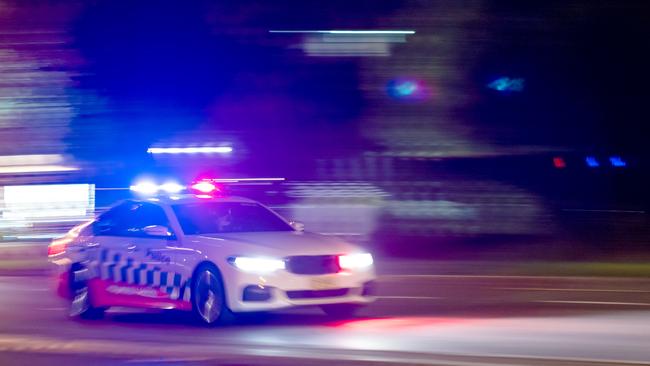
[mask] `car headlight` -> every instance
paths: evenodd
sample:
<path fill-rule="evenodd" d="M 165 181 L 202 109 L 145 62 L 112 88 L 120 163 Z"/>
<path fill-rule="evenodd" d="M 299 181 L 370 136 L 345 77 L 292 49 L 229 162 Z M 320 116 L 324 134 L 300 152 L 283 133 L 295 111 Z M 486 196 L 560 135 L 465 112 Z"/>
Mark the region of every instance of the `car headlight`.
<path fill-rule="evenodd" d="M 246 272 L 261 273 L 268 273 L 273 272 L 277 270 L 285 268 L 285 261 L 280 259 L 268 258 L 246 257 L 237 256 L 228 258 L 228 262 L 237 268 L 241 270 Z"/>
<path fill-rule="evenodd" d="M 338 258 L 338 262 L 341 269 L 348 270 L 363 269 L 369 267 L 373 265 L 373 256 L 369 253 L 357 253 L 359 254 L 341 255 Z"/>

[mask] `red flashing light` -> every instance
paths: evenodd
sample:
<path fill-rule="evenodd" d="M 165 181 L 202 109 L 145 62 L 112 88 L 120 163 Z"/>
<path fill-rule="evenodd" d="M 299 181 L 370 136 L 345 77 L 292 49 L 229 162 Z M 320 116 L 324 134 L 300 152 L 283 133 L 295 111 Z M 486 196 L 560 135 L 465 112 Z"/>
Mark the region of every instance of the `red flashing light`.
<path fill-rule="evenodd" d="M 191 188 L 197 191 L 204 193 L 212 193 L 219 190 L 216 185 L 208 181 L 201 181 L 191 185 Z"/>

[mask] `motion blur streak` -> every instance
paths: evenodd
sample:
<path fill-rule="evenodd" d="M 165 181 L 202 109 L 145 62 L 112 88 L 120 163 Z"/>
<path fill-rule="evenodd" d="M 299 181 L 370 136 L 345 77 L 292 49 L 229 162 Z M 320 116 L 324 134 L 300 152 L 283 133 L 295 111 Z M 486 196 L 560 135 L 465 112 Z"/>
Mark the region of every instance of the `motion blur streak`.
<path fill-rule="evenodd" d="M 230 147 L 183 147 L 185 148 L 177 147 L 171 147 L 167 148 L 149 148 L 146 152 L 153 154 L 188 154 L 201 153 L 205 154 L 212 153 L 229 153 L 234 150 Z"/>
<path fill-rule="evenodd" d="M 397 35 L 411 34 L 415 34 L 415 30 L 270 30 L 269 33 L 310 33 L 331 34 L 335 34 L 364 35 L 368 34 L 373 35 L 377 34 L 382 35 L 399 34 Z"/>
<path fill-rule="evenodd" d="M 622 360 L 650 364 L 650 207 L 649 146 L 643 126 L 649 119 L 650 53 L 648 47 L 650 0 L 499 1 L 355 0 L 302 1 L 296 0 L 173 0 L 107 1 L 0 0 L 0 340 L 13 344 L 12 353 L 0 343 L 0 365 L 71 364 L 36 349 L 20 349 L 22 341 L 77 354 L 82 365 L 114 366 L 123 360 L 93 363 L 93 357 L 110 344 L 118 354 L 128 342 L 129 360 L 148 357 L 192 356 L 188 350 L 210 353 L 216 347 L 229 358 L 210 363 L 248 364 L 246 357 L 262 346 L 266 354 L 312 355 L 318 347 L 330 365 L 339 365 L 353 351 L 357 360 L 418 360 L 431 364 L 435 353 Z M 204 330 L 177 314 L 110 309 L 105 320 L 70 321 L 63 315 L 71 304 L 51 296 L 47 249 L 50 241 L 126 199 L 184 202 L 184 187 L 203 201 L 238 196 L 257 200 L 295 224 L 297 241 L 314 232 L 359 245 L 363 250 L 332 254 L 371 253 L 379 279 L 360 288 L 377 294 L 377 301 L 360 311 L 361 318 L 343 321 L 326 317 L 318 307 L 293 312 L 235 317 L 232 326 Z M 177 219 L 147 230 L 128 228 L 140 262 L 153 265 L 166 250 L 179 250 L 164 265 L 177 268 L 187 251 Z M 161 225 L 180 234 L 161 243 L 143 235 L 162 233 Z M 55 240 L 50 254 L 77 252 L 63 240 Z M 213 235 L 240 241 L 241 248 L 254 246 L 238 234 Z M 537 363 L 530 360 L 490 360 L 491 365 Z M 276 258 L 275 249 L 263 241 L 261 257 Z M 329 296 L 339 292 L 319 291 L 313 295 Z"/>
<path fill-rule="evenodd" d="M 322 56 L 333 57 L 337 56 L 346 57 L 390 56 L 391 52 L 391 44 L 406 42 L 406 36 L 415 34 L 414 30 L 270 30 L 269 33 L 278 34 L 305 34 L 304 40 L 300 46 L 306 55 L 311 56 Z"/>
<path fill-rule="evenodd" d="M 47 172 L 61 172 L 78 170 L 78 168 L 71 166 L 61 165 L 66 159 L 64 156 L 56 154 L 37 155 L 18 155 L 0 156 L 0 174 L 38 173 Z"/>
<path fill-rule="evenodd" d="M 67 184 L 53 185 L 44 185 L 8 186 L 0 187 L 0 228 L 2 228 L 3 239 L 8 240 L 20 238 L 42 238 L 55 237 L 66 231 L 76 223 L 83 221 L 94 215 L 95 206 L 94 199 L 94 185 L 88 184 Z"/>
<path fill-rule="evenodd" d="M 4 167 L 0 167 L 0 174 L 9 174 L 32 173 L 60 172 L 62 172 L 78 170 L 78 168 L 66 166 L 58 165 L 31 165 L 29 166 L 20 166 Z"/>

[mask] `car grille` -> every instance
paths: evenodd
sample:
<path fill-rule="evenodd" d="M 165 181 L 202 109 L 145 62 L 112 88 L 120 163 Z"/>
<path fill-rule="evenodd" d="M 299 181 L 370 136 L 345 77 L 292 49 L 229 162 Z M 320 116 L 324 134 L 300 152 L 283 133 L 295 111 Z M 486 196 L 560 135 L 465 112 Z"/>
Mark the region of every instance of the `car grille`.
<path fill-rule="evenodd" d="M 340 269 L 338 262 L 337 256 L 333 255 L 325 255 L 321 256 L 293 256 L 287 258 L 286 267 L 289 272 L 297 274 L 313 275 L 338 273 Z"/>
<path fill-rule="evenodd" d="M 287 297 L 291 299 L 311 299 L 318 298 L 337 297 L 344 296 L 348 294 L 349 289 L 345 288 L 340 289 L 318 290 L 305 290 L 291 291 L 287 291 Z"/>

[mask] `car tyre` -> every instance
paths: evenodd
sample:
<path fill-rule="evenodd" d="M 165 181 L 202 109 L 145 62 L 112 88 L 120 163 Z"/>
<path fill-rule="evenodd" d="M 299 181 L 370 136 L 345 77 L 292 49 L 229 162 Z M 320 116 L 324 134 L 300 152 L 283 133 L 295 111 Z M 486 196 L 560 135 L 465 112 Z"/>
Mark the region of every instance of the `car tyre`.
<path fill-rule="evenodd" d="M 85 279 L 81 279 L 87 272 L 87 268 L 77 265 L 72 267 L 70 274 L 70 281 L 71 299 L 68 310 L 68 315 L 73 318 L 90 319 L 100 319 L 104 317 L 107 308 L 101 307 L 96 307 L 92 306 L 91 296 L 92 295 Z"/>
<path fill-rule="evenodd" d="M 201 323 L 207 325 L 225 324 L 233 321 L 233 315 L 227 305 L 224 287 L 218 269 L 212 265 L 204 265 L 197 269 L 193 277 L 192 288 L 192 310 L 196 319 Z"/>

